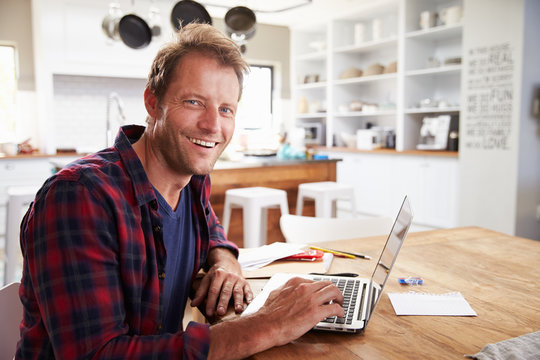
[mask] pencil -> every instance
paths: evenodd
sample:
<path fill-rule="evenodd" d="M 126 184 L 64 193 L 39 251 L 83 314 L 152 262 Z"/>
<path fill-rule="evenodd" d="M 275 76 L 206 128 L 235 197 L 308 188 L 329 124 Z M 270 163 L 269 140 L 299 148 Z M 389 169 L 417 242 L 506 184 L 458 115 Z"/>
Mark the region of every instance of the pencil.
<path fill-rule="evenodd" d="M 329 249 L 322 248 L 314 246 L 310 246 L 311 249 L 318 250 L 325 252 L 334 254 L 335 255 L 340 257 L 344 257 L 348 258 L 355 259 L 355 256 L 347 253 L 342 252 Z"/>
<path fill-rule="evenodd" d="M 358 254 L 349 252 L 341 251 L 343 253 L 354 256 L 354 257 L 366 259 L 371 259 L 371 257 L 367 255 L 362 254 Z"/>

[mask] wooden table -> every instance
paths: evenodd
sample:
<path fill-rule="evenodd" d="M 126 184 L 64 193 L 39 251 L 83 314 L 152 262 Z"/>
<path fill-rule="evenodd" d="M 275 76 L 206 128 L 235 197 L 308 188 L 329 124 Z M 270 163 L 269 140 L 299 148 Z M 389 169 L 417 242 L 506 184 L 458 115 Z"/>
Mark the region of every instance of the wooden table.
<path fill-rule="evenodd" d="M 470 227 L 414 233 L 409 234 L 399 255 L 381 299 L 365 331 L 359 335 L 326 333 L 311 331 L 296 341 L 255 355 L 252 359 L 462 359 L 464 354 L 474 354 L 481 350 L 485 345 L 540 330 L 540 282 L 537 275 L 540 264 L 540 242 L 506 235 L 477 227 Z M 406 292 L 410 290 L 431 293 L 443 293 L 459 291 L 477 313 L 477 317 L 406 316 L 396 316 L 388 297 L 387 292 Z M 333 248 L 369 254 L 377 259 L 385 239 L 381 237 L 326 243 Z M 370 277 L 375 261 L 335 258 L 330 272 L 352 271 L 366 277 Z M 404 287 L 398 284 L 397 278 L 403 276 L 421 276 L 424 280 L 424 286 Z"/>

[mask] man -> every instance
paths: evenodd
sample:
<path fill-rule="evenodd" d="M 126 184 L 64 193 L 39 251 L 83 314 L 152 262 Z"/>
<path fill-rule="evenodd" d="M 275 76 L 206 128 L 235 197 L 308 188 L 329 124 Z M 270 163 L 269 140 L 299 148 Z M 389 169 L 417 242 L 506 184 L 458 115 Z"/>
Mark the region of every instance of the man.
<path fill-rule="evenodd" d="M 207 316 L 223 315 L 231 300 L 237 313 L 254 297 L 236 259 L 237 247 L 227 241 L 209 202 L 210 186 L 209 172 L 231 138 L 246 65 L 234 43 L 210 26 L 194 24 L 185 27 L 178 33 L 176 41 L 163 48 L 154 60 L 144 95 L 145 106 L 148 112 L 147 127 L 127 126 L 119 131 L 114 146 L 76 161 L 45 182 L 21 224 L 21 245 L 24 257 L 24 266 L 20 292 L 24 313 L 16 358 L 81 358 L 241 358 L 297 338 L 326 316 L 343 316 L 341 292 L 330 283 L 294 279 L 270 296 L 263 308 L 256 314 L 213 325 L 191 323 L 183 330 L 182 317 L 193 279 L 202 267 L 207 271 L 190 304 L 202 307 Z"/>

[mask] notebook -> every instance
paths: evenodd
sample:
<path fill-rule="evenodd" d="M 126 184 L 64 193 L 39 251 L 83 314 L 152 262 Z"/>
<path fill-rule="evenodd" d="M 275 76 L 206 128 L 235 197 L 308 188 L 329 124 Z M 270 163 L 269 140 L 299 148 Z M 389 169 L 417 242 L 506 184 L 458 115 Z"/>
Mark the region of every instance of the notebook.
<path fill-rule="evenodd" d="M 313 329 L 318 330 L 354 333 L 362 331 L 366 326 L 376 306 L 412 222 L 413 213 L 407 195 L 402 204 L 374 270 L 371 278 L 357 278 L 333 276 L 320 276 L 300 274 L 280 273 L 273 275 L 267 283 L 260 294 L 253 300 L 242 314 L 247 315 L 254 313 L 263 305 L 271 291 L 277 288 L 293 277 L 300 277 L 315 280 L 330 280 L 340 288 L 345 298 L 344 304 L 345 316 L 341 318 L 335 316 L 325 319 L 317 324 Z"/>

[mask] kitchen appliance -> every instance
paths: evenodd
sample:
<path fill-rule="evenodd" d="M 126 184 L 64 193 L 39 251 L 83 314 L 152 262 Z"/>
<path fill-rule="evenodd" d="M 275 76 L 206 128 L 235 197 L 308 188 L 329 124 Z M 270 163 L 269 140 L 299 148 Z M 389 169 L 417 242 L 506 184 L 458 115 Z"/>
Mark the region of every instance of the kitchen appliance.
<path fill-rule="evenodd" d="M 386 140 L 385 136 L 384 129 L 380 127 L 372 127 L 368 129 L 358 129 L 356 133 L 357 142 L 356 147 L 361 150 L 369 150 L 378 149 L 384 146 Z"/>
<path fill-rule="evenodd" d="M 423 150 L 446 150 L 448 143 L 448 136 L 449 134 L 451 115 L 440 115 L 435 117 L 424 117 L 420 131 L 420 139 L 416 149 Z"/>
<path fill-rule="evenodd" d="M 304 145 L 325 145 L 325 127 L 322 123 L 316 122 L 307 122 L 303 123 L 297 124 L 297 127 L 304 129 Z"/>

